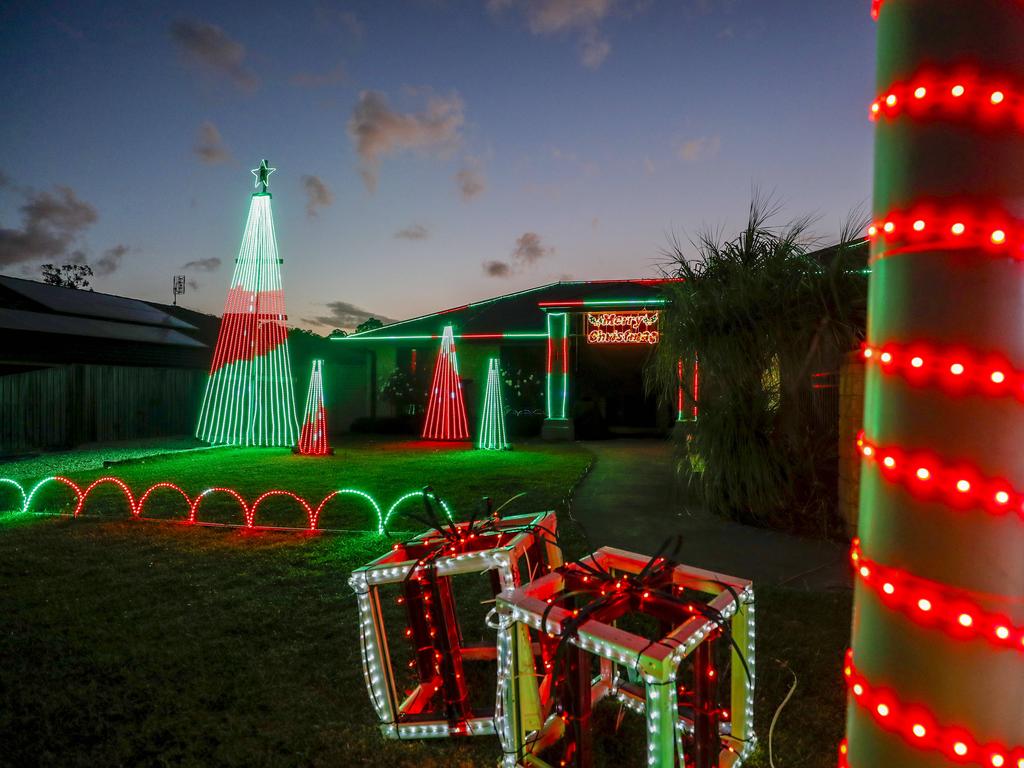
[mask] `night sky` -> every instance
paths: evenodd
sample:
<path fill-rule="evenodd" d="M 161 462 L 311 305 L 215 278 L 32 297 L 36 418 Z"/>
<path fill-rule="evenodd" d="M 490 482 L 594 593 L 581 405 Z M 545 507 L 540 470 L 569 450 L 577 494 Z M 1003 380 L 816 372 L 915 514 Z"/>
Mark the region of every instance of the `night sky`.
<path fill-rule="evenodd" d="M 819 213 L 815 231 L 833 241 L 843 220 L 870 197 L 871 133 L 865 110 L 873 97 L 874 31 L 865 0 L 414 0 L 248 2 L 0 2 L 0 272 L 37 278 L 40 263 L 78 261 L 93 265 L 95 290 L 169 302 L 172 274 L 187 274 L 190 284 L 181 304 L 220 314 L 253 186 L 250 170 L 264 157 L 278 169 L 270 180 L 290 323 L 322 332 L 354 325 L 368 315 L 400 319 L 561 279 L 652 277 L 671 233 L 686 237 L 708 227 L 733 232 L 744 218 L 753 186 L 775 193 L 788 217 Z"/>

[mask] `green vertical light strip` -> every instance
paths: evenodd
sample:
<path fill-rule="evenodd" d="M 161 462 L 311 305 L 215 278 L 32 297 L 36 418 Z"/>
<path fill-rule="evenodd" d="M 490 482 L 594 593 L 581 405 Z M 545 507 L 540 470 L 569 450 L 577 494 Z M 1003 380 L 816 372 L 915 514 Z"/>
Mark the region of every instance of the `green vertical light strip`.
<path fill-rule="evenodd" d="M 266 192 L 253 193 L 245 229 L 228 295 L 197 427 L 197 437 L 213 444 L 268 446 L 293 446 L 298 438 L 294 392 L 289 355 L 284 297 L 270 195 Z"/>
<path fill-rule="evenodd" d="M 565 420 L 567 411 L 568 385 L 568 312 L 547 312 L 548 342 L 546 376 L 546 401 L 547 419 Z"/>
<path fill-rule="evenodd" d="M 509 448 L 505 423 L 505 417 L 501 386 L 500 364 L 498 358 L 490 358 L 488 366 L 488 373 L 481 419 L 478 437 L 478 448 L 485 450 L 505 450 Z"/>
<path fill-rule="evenodd" d="M 569 384 L 568 335 L 569 314 L 562 312 L 562 331 L 561 335 L 562 341 L 562 365 L 563 369 L 562 376 L 561 399 L 560 407 L 561 419 L 566 419 L 567 415 L 567 404 Z"/>

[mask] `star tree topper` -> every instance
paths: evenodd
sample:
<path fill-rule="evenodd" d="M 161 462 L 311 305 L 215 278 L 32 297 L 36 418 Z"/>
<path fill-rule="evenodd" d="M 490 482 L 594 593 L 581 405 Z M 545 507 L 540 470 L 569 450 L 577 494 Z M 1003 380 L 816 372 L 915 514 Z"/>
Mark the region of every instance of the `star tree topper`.
<path fill-rule="evenodd" d="M 257 169 L 252 169 L 251 172 L 256 178 L 255 187 L 260 188 L 259 192 L 266 193 L 269 185 L 269 177 L 277 168 L 269 167 L 267 162 L 264 158 Z"/>

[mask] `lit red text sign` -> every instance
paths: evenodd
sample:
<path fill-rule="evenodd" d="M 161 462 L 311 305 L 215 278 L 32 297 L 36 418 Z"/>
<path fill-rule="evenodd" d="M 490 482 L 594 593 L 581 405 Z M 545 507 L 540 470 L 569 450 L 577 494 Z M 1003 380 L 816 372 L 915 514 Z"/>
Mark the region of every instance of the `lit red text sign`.
<path fill-rule="evenodd" d="M 641 311 L 639 312 L 587 312 L 586 317 L 586 335 L 588 343 L 595 344 L 657 344 L 660 336 L 658 328 L 659 311 Z"/>

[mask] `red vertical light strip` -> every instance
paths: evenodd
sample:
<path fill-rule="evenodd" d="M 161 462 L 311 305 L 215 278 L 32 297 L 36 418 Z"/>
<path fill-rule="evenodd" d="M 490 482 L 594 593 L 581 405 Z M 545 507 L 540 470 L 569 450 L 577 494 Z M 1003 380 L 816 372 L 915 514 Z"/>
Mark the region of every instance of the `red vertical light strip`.
<path fill-rule="evenodd" d="M 699 360 L 695 355 L 693 373 L 693 407 L 692 411 L 694 420 L 698 417 L 698 413 L 699 407 L 698 403 L 699 395 Z"/>
<path fill-rule="evenodd" d="M 678 361 L 677 374 L 677 421 L 683 421 L 684 401 L 683 376 L 683 365 L 681 357 Z"/>

